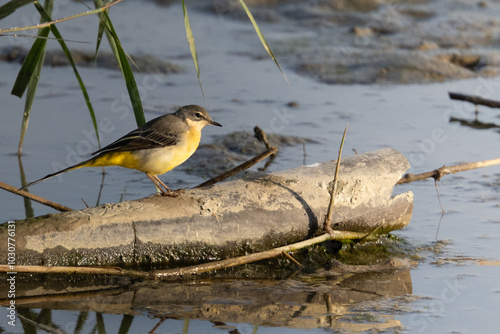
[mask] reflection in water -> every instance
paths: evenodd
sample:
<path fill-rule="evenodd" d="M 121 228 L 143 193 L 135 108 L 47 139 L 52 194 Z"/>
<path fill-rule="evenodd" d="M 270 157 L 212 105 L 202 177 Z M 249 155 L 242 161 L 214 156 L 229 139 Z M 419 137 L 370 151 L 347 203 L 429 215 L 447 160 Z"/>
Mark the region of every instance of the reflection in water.
<path fill-rule="evenodd" d="M 463 126 L 468 127 L 479 130 L 496 129 L 500 128 L 500 125 L 498 125 L 494 123 L 488 123 L 482 122 L 476 119 L 475 121 L 470 120 L 453 117 L 450 117 L 450 123 L 458 123 Z"/>
<path fill-rule="evenodd" d="M 245 280 L 202 278 L 187 282 L 168 282 L 132 281 L 125 278 L 73 276 L 50 278 L 43 276 L 35 282 L 32 276 L 20 281 L 20 290 L 16 301 L 25 333 L 36 333 L 37 329 L 57 333 L 97 333 L 116 332 L 116 326 L 109 325 L 111 315 L 122 314 L 118 333 L 152 332 L 167 332 L 174 322 L 183 321 L 184 332 L 189 333 L 189 323 L 186 319 L 202 321 L 204 327 L 230 328 L 224 324 L 250 324 L 254 326 L 276 326 L 292 328 L 331 328 L 356 331 L 375 329 L 379 330 L 401 326 L 400 322 L 395 319 L 394 305 L 400 298 L 404 304 L 404 297 L 412 293 L 412 284 L 409 268 L 370 270 L 363 272 L 360 266 L 352 266 L 356 272 L 323 270 L 285 280 L 275 280 L 261 279 Z M 68 320 L 67 311 L 79 311 L 78 317 L 69 325 L 60 319 Z"/>

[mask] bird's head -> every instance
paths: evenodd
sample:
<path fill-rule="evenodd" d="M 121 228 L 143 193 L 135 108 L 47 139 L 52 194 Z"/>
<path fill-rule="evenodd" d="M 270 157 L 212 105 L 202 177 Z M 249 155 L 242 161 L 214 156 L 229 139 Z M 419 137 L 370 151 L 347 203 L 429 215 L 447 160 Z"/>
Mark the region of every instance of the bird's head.
<path fill-rule="evenodd" d="M 206 125 L 210 124 L 221 127 L 222 125 L 212 120 L 212 119 L 208 113 L 203 107 L 196 105 L 190 105 L 179 108 L 175 114 L 182 118 L 187 122 L 190 127 L 195 126 L 201 129 Z"/>

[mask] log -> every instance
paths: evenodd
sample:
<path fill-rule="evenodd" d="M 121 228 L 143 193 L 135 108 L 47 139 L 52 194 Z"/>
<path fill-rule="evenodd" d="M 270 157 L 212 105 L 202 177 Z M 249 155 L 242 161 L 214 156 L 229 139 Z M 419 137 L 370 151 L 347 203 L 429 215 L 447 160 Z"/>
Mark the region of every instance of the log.
<path fill-rule="evenodd" d="M 52 214 L 15 222 L 16 240 L 16 265 L 68 265 L 73 266 L 90 265 L 162 265 L 168 267 L 211 261 L 280 246 L 308 238 L 319 232 L 329 201 L 329 190 L 331 186 L 336 162 L 331 161 L 244 179 L 224 182 L 210 187 L 187 190 L 178 197 L 153 197 L 90 208 L 82 210 Z M 409 192 L 391 197 L 394 186 L 409 167 L 409 163 L 403 155 L 394 149 L 384 149 L 346 158 L 341 162 L 332 226 L 336 230 L 370 233 L 386 233 L 406 226 L 410 220 L 413 208 L 413 194 Z M 0 263 L 7 263 L 7 247 L 0 250 Z M 7 240 L 7 227 L 5 223 L 0 228 L 0 238 Z"/>

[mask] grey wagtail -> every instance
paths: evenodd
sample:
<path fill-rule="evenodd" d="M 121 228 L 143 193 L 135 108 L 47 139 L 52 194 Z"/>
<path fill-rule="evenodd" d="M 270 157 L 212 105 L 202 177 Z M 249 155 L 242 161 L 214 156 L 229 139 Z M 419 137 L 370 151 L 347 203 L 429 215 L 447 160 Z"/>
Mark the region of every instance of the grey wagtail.
<path fill-rule="evenodd" d="M 93 153 L 95 157 L 39 179 L 24 186 L 20 189 L 25 188 L 66 172 L 84 167 L 118 166 L 143 171 L 160 190 L 162 195 L 175 196 L 175 191 L 171 190 L 159 179 L 157 175 L 166 173 L 186 161 L 197 149 L 200 141 L 202 128 L 206 125 L 210 124 L 221 127 L 222 125 L 212 120 L 210 116 L 204 108 L 196 105 L 190 105 L 179 108 L 176 112 L 155 118 L 137 129 L 132 131 L 109 145 Z"/>

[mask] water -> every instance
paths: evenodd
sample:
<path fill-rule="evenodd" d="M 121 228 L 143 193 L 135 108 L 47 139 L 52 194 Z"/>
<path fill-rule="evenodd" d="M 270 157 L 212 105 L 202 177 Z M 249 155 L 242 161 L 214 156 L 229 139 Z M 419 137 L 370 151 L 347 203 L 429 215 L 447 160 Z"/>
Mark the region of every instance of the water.
<path fill-rule="evenodd" d="M 126 49 L 131 55 L 150 53 L 185 67 L 185 73 L 153 77 L 147 73 L 137 74 L 139 86 L 147 87 L 143 95 L 147 120 L 185 103 L 206 105 L 214 120 L 223 124 L 223 128 L 208 127 L 204 130 L 202 143 L 210 143 L 213 136 L 260 126 L 268 131 L 311 138 L 319 143 L 306 145 L 306 163 L 329 160 L 336 156 L 342 132 L 348 121 L 349 127 L 344 150 L 345 156 L 386 147 L 397 148 L 409 159 L 412 173 L 424 172 L 446 165 L 497 158 L 499 133 L 494 129 L 480 131 L 449 122 L 450 116 L 473 120 L 473 106 L 447 99 L 448 90 L 494 98 L 498 97 L 499 78 L 467 80 L 423 85 L 326 85 L 296 74 L 285 66 L 290 88 L 268 57 L 256 58 L 252 55 L 264 53 L 250 24 L 191 10 L 190 17 L 197 45 L 206 102 L 201 94 L 185 37 L 181 7 L 176 4 L 169 7 L 160 7 L 150 2 L 122 2 L 111 11 L 112 19 Z M 180 300 L 167 304 L 158 315 L 158 305 L 151 305 L 116 307 L 131 295 L 123 291 L 91 309 L 80 333 L 90 333 L 96 324 L 104 324 L 107 333 L 119 331 L 120 325 L 132 320 L 123 313 L 134 315 L 128 333 L 141 333 L 152 330 L 159 323 L 156 333 L 178 333 L 187 328 L 189 333 L 321 333 L 326 331 L 355 332 L 377 328 L 395 332 L 493 332 L 500 324 L 496 311 L 500 298 L 498 256 L 499 252 L 500 166 L 445 176 L 438 184 L 442 214 L 433 181 L 425 181 L 396 187 L 395 193 L 411 190 L 416 195 L 412 221 L 406 229 L 393 233 L 408 241 L 422 258 L 417 268 L 410 270 L 412 290 L 410 294 L 388 295 L 374 293 L 358 301 L 347 301 L 333 322 L 328 322 L 325 308 L 312 309 L 311 293 L 335 296 L 338 287 L 323 281 L 320 290 L 314 285 L 278 280 L 278 287 L 270 288 L 266 282 L 238 282 L 230 284 L 197 282 L 191 295 L 209 285 L 216 292 L 218 287 L 241 294 L 251 288 L 274 300 L 268 304 L 256 297 L 247 299 L 244 308 L 232 293 L 227 300 L 218 300 L 208 293 L 204 304 L 201 296 L 193 306 Z M 93 127 L 76 81 L 69 67 L 45 67 L 43 71 L 23 150 L 22 163 L 28 180 L 33 180 L 52 172 L 53 165 L 63 165 L 98 148 L 92 138 Z M 135 127 L 134 117 L 123 96 L 126 91 L 119 72 L 105 69 L 80 68 L 99 120 L 109 125 L 100 138 L 106 145 Z M 20 65 L 0 62 L 0 93 L 2 104 L 0 162 L 3 182 L 20 186 L 19 162 L 16 154 L 23 102 L 9 93 Z M 96 203 L 102 177 L 99 168 L 75 171 L 32 187 L 31 192 L 76 209 L 85 208 L 83 200 L 91 205 Z M 141 172 L 108 167 L 100 203 L 136 199 L 152 194 L 152 186 Z M 91 50 L 98 20 L 88 16 L 60 26 L 65 38 L 92 42 L 88 44 L 71 44 L 75 48 Z M 78 304 L 62 303 L 51 312 L 53 323 L 66 332 L 74 332 L 80 312 Z M 7 192 L 0 192 L 0 212 L 4 221 L 26 217 L 23 199 Z M 283 148 L 271 170 L 291 168 L 304 163 L 303 146 Z M 204 178 L 186 174 L 179 167 L 161 178 L 174 188 L 195 185 Z M 213 314 L 201 312 L 202 305 L 226 305 L 241 311 L 220 320 Z M 283 321 L 254 317 L 273 305 L 291 306 Z M 497 110 L 480 107 L 479 119 L 486 123 L 500 123 Z M 263 24 L 262 28 L 272 41 L 288 35 L 271 24 Z M 5 332 L 24 333 L 22 326 L 10 327 L 5 322 L 6 309 L 2 308 L 0 326 Z M 74 12 L 76 4 L 67 4 L 59 8 L 58 17 Z M 51 209 L 33 202 L 34 215 L 52 213 Z M 295 312 L 302 307 L 311 312 L 297 316 L 301 321 L 293 322 Z M 361 281 L 368 287 L 370 282 L 383 282 L 384 278 L 372 277 Z M 158 284 L 158 291 L 174 291 L 171 284 Z M 375 321 L 356 318 L 367 313 L 378 315 Z M 31 39 L 14 39 L 13 43 L 31 45 Z M 9 18 L 1 23 L 2 27 L 18 25 Z M 138 26 L 130 24 L 131 11 L 138 19 Z M 31 312 L 43 314 L 43 302 Z M 48 49 L 58 49 L 56 41 L 49 41 Z M 20 11 L 17 17 L 30 17 L 30 12 Z M 286 106 L 291 101 L 299 103 L 297 109 Z M 294 292 L 299 293 L 298 299 L 286 299 Z M 3 38 L 1 46 L 7 46 L 12 40 Z M 348 291 L 358 291 L 347 284 Z"/>

